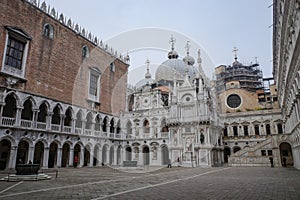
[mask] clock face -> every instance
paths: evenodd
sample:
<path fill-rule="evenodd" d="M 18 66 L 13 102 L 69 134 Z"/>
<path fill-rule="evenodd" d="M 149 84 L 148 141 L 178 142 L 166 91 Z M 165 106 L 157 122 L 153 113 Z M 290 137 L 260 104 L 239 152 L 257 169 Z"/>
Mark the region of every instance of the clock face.
<path fill-rule="evenodd" d="M 143 106 L 145 106 L 146 107 L 150 105 L 150 98 L 148 97 L 144 97 L 142 102 Z"/>

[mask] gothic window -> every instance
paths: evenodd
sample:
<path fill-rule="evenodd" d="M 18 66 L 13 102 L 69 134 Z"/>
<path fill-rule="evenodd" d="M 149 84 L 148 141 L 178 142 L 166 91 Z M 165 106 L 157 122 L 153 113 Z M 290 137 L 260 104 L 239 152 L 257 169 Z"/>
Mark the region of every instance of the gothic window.
<path fill-rule="evenodd" d="M 60 111 L 61 113 L 59 106 L 58 105 L 54 108 L 52 118 L 52 124 L 54 124 L 59 125 L 60 123 Z"/>
<path fill-rule="evenodd" d="M 267 135 L 271 135 L 271 133 L 270 124 L 266 124 L 266 133 Z"/>
<path fill-rule="evenodd" d="M 277 126 L 277 128 L 278 134 L 282 134 L 283 132 L 282 124 L 278 123 Z"/>
<path fill-rule="evenodd" d="M 149 121 L 147 120 L 146 119 L 143 123 L 144 134 L 145 133 L 149 133 L 150 131 Z"/>
<path fill-rule="evenodd" d="M 101 127 L 101 119 L 100 115 L 97 115 L 95 122 L 95 131 L 100 131 Z"/>
<path fill-rule="evenodd" d="M 226 126 L 223 131 L 224 138 L 225 137 L 229 136 L 228 135 L 228 130 Z"/>
<path fill-rule="evenodd" d="M 92 128 L 92 123 L 93 117 L 91 113 L 88 113 L 87 118 L 86 116 L 86 120 L 85 129 L 91 130 L 90 129 Z"/>
<path fill-rule="evenodd" d="M 107 123 L 108 119 L 106 116 L 103 121 L 102 128 L 103 132 L 106 132 L 107 130 Z"/>
<path fill-rule="evenodd" d="M 232 94 L 228 96 L 227 101 L 227 105 L 231 108 L 236 108 L 240 106 L 241 104 L 241 99 L 239 95 L 235 94 Z"/>
<path fill-rule="evenodd" d="M 233 126 L 233 130 L 234 136 L 238 136 L 238 127 L 237 126 Z"/>
<path fill-rule="evenodd" d="M 52 26 L 50 24 L 46 23 L 43 28 L 43 34 L 44 36 L 49 38 L 52 39 L 54 35 L 54 31 Z"/>
<path fill-rule="evenodd" d="M 133 134 L 132 133 L 132 125 L 130 121 L 128 121 L 126 127 L 128 136 L 129 135 Z"/>
<path fill-rule="evenodd" d="M 261 150 L 261 154 L 262 156 L 266 156 L 266 150 Z"/>
<path fill-rule="evenodd" d="M 7 31 L 6 40 L 3 57 L 2 66 L 2 72 L 18 77 L 24 78 L 25 74 L 26 61 L 27 57 L 29 42 L 31 39 L 31 37 L 21 29 L 6 26 Z"/>
<path fill-rule="evenodd" d="M 115 65 L 113 61 L 111 64 L 110 62 L 110 70 L 111 72 L 115 72 Z"/>
<path fill-rule="evenodd" d="M 47 103 L 42 103 L 39 108 L 38 117 L 37 121 L 40 122 L 44 122 L 45 124 L 47 115 L 48 111 L 48 108 L 46 104 Z"/>
<path fill-rule="evenodd" d="M 13 94 L 9 94 L 5 99 L 5 105 L 3 109 L 3 114 L 1 114 L 5 117 L 15 118 L 16 116 L 17 106 L 17 102 L 15 96 Z"/>
<path fill-rule="evenodd" d="M 110 124 L 110 133 L 114 133 L 115 129 L 114 124 L 115 126 L 114 121 L 114 119 L 111 119 Z"/>
<path fill-rule="evenodd" d="M 70 108 L 68 108 L 65 113 L 64 126 L 71 126 L 72 124 L 72 109 Z"/>
<path fill-rule="evenodd" d="M 245 125 L 244 127 L 243 125 L 244 131 L 244 135 L 247 136 L 249 135 L 248 128 L 249 127 Z"/>
<path fill-rule="evenodd" d="M 259 135 L 260 134 L 259 131 L 259 125 L 255 125 L 254 130 L 255 128 L 255 135 Z"/>
<path fill-rule="evenodd" d="M 89 55 L 89 49 L 85 44 L 82 48 L 82 59 L 84 59 L 88 57 Z"/>
<path fill-rule="evenodd" d="M 21 118 L 21 119 L 28 120 L 32 120 L 33 114 L 32 108 L 32 104 L 31 100 L 28 99 L 24 102 L 23 107 L 24 107 L 22 111 Z"/>
<path fill-rule="evenodd" d="M 100 89 L 100 76 L 101 72 L 96 68 L 92 68 L 91 70 L 90 68 L 89 79 L 89 92 L 88 96 L 89 100 L 95 101 L 97 102 L 99 101 Z"/>

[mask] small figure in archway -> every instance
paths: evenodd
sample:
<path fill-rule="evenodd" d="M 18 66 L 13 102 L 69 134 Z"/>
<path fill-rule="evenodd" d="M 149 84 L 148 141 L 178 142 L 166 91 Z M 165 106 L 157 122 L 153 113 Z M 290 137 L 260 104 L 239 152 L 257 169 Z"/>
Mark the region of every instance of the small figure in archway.
<path fill-rule="evenodd" d="M 171 159 L 168 160 L 168 164 L 167 168 L 172 168 L 171 161 Z"/>
<path fill-rule="evenodd" d="M 18 160 L 18 164 L 24 164 L 22 159 L 21 158 Z"/>
<path fill-rule="evenodd" d="M 75 155 L 74 160 L 74 167 L 77 167 L 78 163 L 78 157 L 79 156 Z"/>
<path fill-rule="evenodd" d="M 286 167 L 286 159 L 287 158 L 283 157 L 283 167 Z"/>
<path fill-rule="evenodd" d="M 33 164 L 31 160 L 29 160 L 28 164 Z"/>
<path fill-rule="evenodd" d="M 269 158 L 271 166 L 272 167 L 274 167 L 273 158 L 271 157 Z"/>

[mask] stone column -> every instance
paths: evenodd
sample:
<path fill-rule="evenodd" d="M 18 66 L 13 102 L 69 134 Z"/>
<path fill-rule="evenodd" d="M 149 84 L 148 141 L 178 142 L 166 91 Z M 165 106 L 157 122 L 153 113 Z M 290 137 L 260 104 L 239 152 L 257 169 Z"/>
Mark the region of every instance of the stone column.
<path fill-rule="evenodd" d="M 56 166 L 60 168 L 61 167 L 62 159 L 62 149 L 60 146 L 57 150 L 57 161 Z"/>
<path fill-rule="evenodd" d="M 139 157 L 138 164 L 140 165 L 144 165 L 144 157 L 142 149 L 142 147 L 139 147 Z"/>
<path fill-rule="evenodd" d="M 10 169 L 14 169 L 16 165 L 17 153 L 18 146 L 12 146 L 10 150 L 9 162 L 8 167 Z"/>
<path fill-rule="evenodd" d="M 98 161 L 97 166 L 101 166 L 102 164 L 102 148 L 99 148 L 99 150 L 97 158 Z"/>
<path fill-rule="evenodd" d="M 60 130 L 61 132 L 65 131 L 63 130 L 64 124 L 64 120 L 66 116 L 64 114 L 60 114 Z"/>
<path fill-rule="evenodd" d="M 76 118 L 72 118 L 71 123 L 71 133 L 75 133 L 75 132 Z"/>
<path fill-rule="evenodd" d="M 154 134 L 154 131 L 155 127 L 154 126 L 150 126 L 150 130 L 149 137 L 152 138 L 153 138 Z"/>
<path fill-rule="evenodd" d="M 92 146 L 90 149 L 90 161 L 88 166 L 91 167 L 93 167 L 94 155 L 94 149 Z"/>
<path fill-rule="evenodd" d="M 81 147 L 79 159 L 78 167 L 83 167 L 84 163 L 84 149 L 85 151 L 84 147 Z"/>
<path fill-rule="evenodd" d="M 74 156 L 74 148 L 70 148 L 69 157 L 69 166 L 73 166 Z"/>
<path fill-rule="evenodd" d="M 21 106 L 17 106 L 16 117 L 15 125 L 18 126 L 20 126 L 21 122 L 21 117 L 22 109 L 25 108 Z"/>
<path fill-rule="evenodd" d="M 114 158 L 113 165 L 117 165 L 118 161 L 117 153 L 118 149 L 118 147 L 117 147 L 115 148 L 114 149 Z"/>
<path fill-rule="evenodd" d="M 33 163 L 34 159 L 34 147 L 32 146 L 30 146 L 28 150 L 28 162 L 30 159 Z"/>
<path fill-rule="evenodd" d="M 2 124 L 2 123 L 3 109 L 5 105 L 5 103 L 0 103 L 0 124 Z"/>
<path fill-rule="evenodd" d="M 53 112 L 49 112 L 46 117 L 46 130 L 51 130 L 52 118 Z"/>
<path fill-rule="evenodd" d="M 36 128 L 36 126 L 38 115 L 39 110 L 37 109 L 33 109 L 33 114 L 32 123 L 32 127 L 35 128 Z"/>
<path fill-rule="evenodd" d="M 43 160 L 43 164 L 42 168 L 45 169 L 49 168 L 48 167 L 49 152 L 49 147 L 45 147 L 44 150 Z"/>

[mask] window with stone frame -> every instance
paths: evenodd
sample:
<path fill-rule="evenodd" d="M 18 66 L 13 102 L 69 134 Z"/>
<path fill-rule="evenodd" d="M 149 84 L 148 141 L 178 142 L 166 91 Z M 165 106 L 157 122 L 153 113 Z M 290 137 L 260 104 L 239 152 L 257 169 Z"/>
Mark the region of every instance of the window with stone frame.
<path fill-rule="evenodd" d="M 101 71 L 96 68 L 92 68 L 90 69 L 89 78 L 89 86 L 88 99 L 95 102 L 99 102 L 100 90 L 100 79 Z"/>
<path fill-rule="evenodd" d="M 51 39 L 54 37 L 54 31 L 53 26 L 49 25 L 51 24 L 46 23 L 43 28 L 43 36 L 44 36 Z"/>
<path fill-rule="evenodd" d="M 228 127 L 225 127 L 223 131 L 223 136 L 226 137 L 228 136 Z"/>
<path fill-rule="evenodd" d="M 14 27 L 9 26 L 5 26 L 7 32 L 6 33 L 6 38 L 4 51 L 1 72 L 20 78 L 24 78 L 25 74 L 26 63 L 29 43 L 32 38 L 26 32 L 21 29 Z"/>
<path fill-rule="evenodd" d="M 110 70 L 111 72 L 115 72 L 116 68 L 114 62 L 113 62 L 111 63 L 110 64 Z"/>
<path fill-rule="evenodd" d="M 255 125 L 254 127 L 255 131 L 255 135 L 260 135 L 259 130 L 259 125 Z"/>
<path fill-rule="evenodd" d="M 248 136 L 249 134 L 248 130 L 248 126 L 246 125 L 243 126 L 244 132 L 244 136 Z"/>
<path fill-rule="evenodd" d="M 233 126 L 233 130 L 234 136 L 238 136 L 238 127 L 237 126 Z"/>

